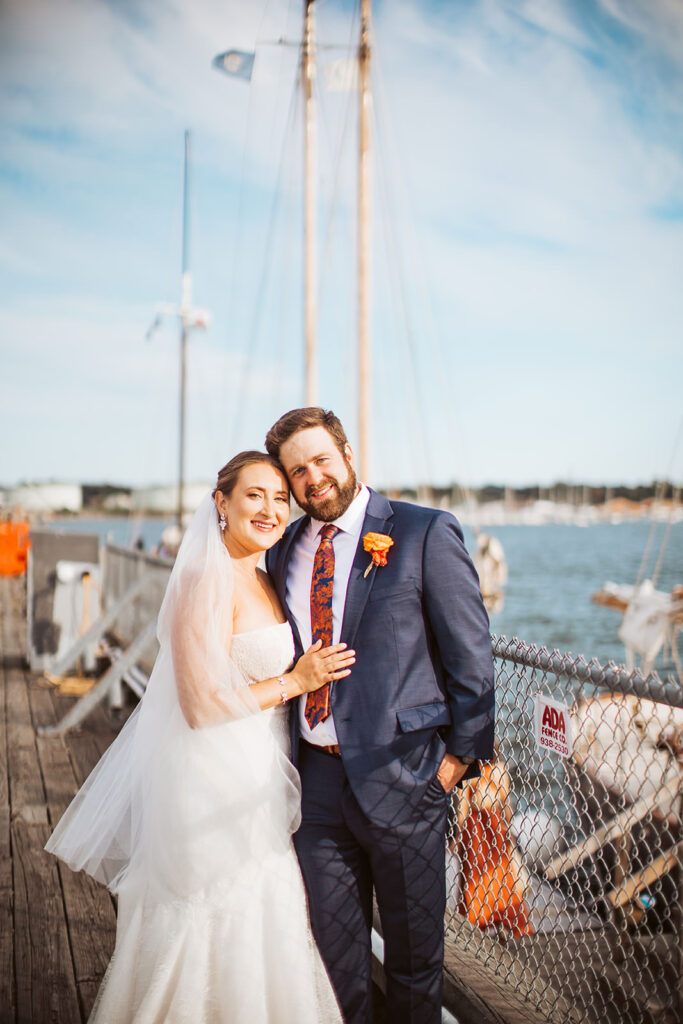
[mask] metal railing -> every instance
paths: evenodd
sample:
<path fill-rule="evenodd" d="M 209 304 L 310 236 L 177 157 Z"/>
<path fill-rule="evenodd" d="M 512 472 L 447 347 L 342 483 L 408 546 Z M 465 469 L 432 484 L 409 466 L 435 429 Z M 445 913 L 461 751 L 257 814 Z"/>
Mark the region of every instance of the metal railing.
<path fill-rule="evenodd" d="M 497 679 L 497 753 L 479 779 L 465 785 L 453 799 L 450 813 L 448 853 L 447 966 L 466 992 L 504 1020 L 674 1024 L 680 1019 L 682 850 L 683 688 L 676 680 L 628 673 L 625 669 L 493 637 Z"/>
<path fill-rule="evenodd" d="M 156 619 L 173 565 L 173 560 L 152 555 L 143 552 L 107 543 L 104 553 L 103 602 L 105 610 L 112 607 L 129 589 L 137 581 L 144 578 L 144 587 L 135 599 L 117 617 L 114 633 L 122 646 L 127 647 L 151 619 Z M 158 650 L 158 645 L 155 639 L 139 662 L 147 674 L 151 672 Z"/>

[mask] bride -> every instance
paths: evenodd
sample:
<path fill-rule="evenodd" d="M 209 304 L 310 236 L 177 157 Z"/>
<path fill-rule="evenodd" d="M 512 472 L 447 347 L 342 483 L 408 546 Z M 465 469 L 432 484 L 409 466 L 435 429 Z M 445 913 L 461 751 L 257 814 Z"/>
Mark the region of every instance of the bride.
<path fill-rule="evenodd" d="M 300 780 L 288 759 L 287 700 L 349 675 L 355 654 L 340 644 L 324 649 L 315 644 L 287 671 L 294 654 L 293 637 L 268 577 L 257 565 L 260 555 L 282 536 L 289 514 L 289 487 L 279 464 L 263 452 L 237 454 L 219 473 L 214 495 L 207 495 L 188 528 L 174 566 L 158 619 L 159 652 L 144 698 L 72 802 L 45 847 L 75 870 L 84 869 L 118 895 L 117 943 L 89 1020 L 104 1024 L 327 1024 L 342 1021 L 335 996 L 310 930 L 302 880 L 290 836 L 299 823 Z"/>

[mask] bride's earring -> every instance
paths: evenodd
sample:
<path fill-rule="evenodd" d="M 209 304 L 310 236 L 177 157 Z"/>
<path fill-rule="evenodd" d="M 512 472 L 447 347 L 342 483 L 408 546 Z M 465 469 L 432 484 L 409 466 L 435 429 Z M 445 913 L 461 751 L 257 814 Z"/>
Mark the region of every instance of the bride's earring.
<path fill-rule="evenodd" d="M 222 511 L 220 515 L 219 526 L 222 533 L 224 532 L 227 524 L 226 521 L 225 513 Z"/>

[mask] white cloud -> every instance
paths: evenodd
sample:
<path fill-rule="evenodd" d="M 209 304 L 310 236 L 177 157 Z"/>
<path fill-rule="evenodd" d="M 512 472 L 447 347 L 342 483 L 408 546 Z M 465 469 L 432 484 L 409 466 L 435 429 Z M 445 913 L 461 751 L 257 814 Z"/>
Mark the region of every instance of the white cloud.
<path fill-rule="evenodd" d="M 177 456 L 179 332 L 172 320 L 149 341 L 143 339 L 149 311 L 62 300 L 24 313 L 0 312 L 0 359 L 5 379 L 11 381 L 0 409 L 1 435 L 17 439 L 15 444 L 5 446 L 0 460 L 0 481 L 54 475 L 56 467 L 68 467 L 68 477 L 93 480 L 109 475 L 123 483 L 174 479 Z M 250 446 L 259 447 L 288 390 L 296 389 L 296 380 L 283 366 L 248 366 L 244 355 L 229 353 L 211 333 L 192 332 L 188 344 L 188 473 L 196 478 L 211 478 L 218 466 L 224 463 L 232 445 L 246 446 L 244 431 L 252 431 Z M 241 421 L 235 419 L 239 407 L 243 409 Z"/>
<path fill-rule="evenodd" d="M 633 32 L 667 54 L 678 66 L 683 65 L 683 8 L 678 0 L 599 0 L 600 4 L 610 17 L 626 26 Z"/>

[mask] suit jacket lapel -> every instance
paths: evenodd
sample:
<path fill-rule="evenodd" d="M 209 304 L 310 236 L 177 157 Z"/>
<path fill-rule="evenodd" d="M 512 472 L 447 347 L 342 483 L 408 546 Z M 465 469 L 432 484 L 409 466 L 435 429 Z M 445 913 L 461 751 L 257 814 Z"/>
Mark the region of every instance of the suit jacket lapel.
<path fill-rule="evenodd" d="M 308 516 L 304 515 L 298 520 L 280 541 L 281 549 L 278 553 L 275 584 L 282 607 L 288 612 L 286 597 L 287 574 L 290 560 L 293 553 L 295 544 L 310 520 Z"/>
<path fill-rule="evenodd" d="M 370 556 L 363 548 L 363 536 L 369 532 L 390 534 L 393 527 L 391 520 L 393 510 L 388 500 L 371 490 L 368 504 L 348 583 L 341 633 L 341 641 L 352 647 L 356 633 L 377 573 L 376 567 L 365 578 L 364 574 L 369 564 Z"/>

